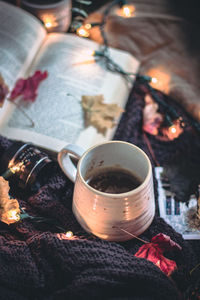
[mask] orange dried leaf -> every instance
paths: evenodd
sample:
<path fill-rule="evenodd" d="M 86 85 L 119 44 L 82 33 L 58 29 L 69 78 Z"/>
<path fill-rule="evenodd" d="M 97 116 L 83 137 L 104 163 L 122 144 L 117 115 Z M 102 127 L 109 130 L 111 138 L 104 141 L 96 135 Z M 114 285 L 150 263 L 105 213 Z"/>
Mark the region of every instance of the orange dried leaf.
<path fill-rule="evenodd" d="M 15 199 L 10 199 L 9 194 L 9 190 L 10 188 L 8 182 L 2 177 L 0 177 L 0 220 L 5 223 L 9 224 L 14 223 L 19 220 L 19 216 L 20 212 L 19 205 L 18 201 Z"/>
<path fill-rule="evenodd" d="M 103 95 L 92 95 L 94 96 L 83 95 L 82 98 L 82 106 L 84 111 L 85 117 L 85 125 L 87 126 L 91 125 L 95 127 L 96 128 L 98 132 L 105 134 L 107 130 L 108 129 L 113 128 L 116 124 L 116 120 L 124 110 L 116 104 L 114 103 L 110 104 L 104 103 L 104 99 Z"/>

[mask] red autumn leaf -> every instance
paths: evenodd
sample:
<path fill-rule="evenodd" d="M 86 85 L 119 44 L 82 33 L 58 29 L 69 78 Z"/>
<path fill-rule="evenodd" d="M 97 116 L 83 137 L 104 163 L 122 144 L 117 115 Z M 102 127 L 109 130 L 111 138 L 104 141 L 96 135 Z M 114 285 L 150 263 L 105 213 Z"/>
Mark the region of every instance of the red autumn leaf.
<path fill-rule="evenodd" d="M 159 233 L 151 239 L 151 242 L 158 245 L 158 246 L 163 252 L 166 251 L 182 250 L 182 247 L 178 244 L 172 240 L 171 239 L 170 237 L 162 233 Z"/>
<path fill-rule="evenodd" d="M 8 87 L 5 82 L 2 76 L 1 75 L 0 73 L 0 107 L 2 107 L 5 99 L 9 91 Z"/>
<path fill-rule="evenodd" d="M 36 70 L 38 71 L 35 71 L 34 75 L 29 77 L 26 79 L 21 79 L 23 78 L 18 79 L 12 91 L 9 99 L 11 100 L 15 100 L 17 97 L 21 96 L 24 101 L 29 101 L 34 102 L 37 96 L 37 90 L 41 81 L 47 78 L 48 74 L 47 71 L 41 72 L 40 70 Z"/>
<path fill-rule="evenodd" d="M 137 257 L 144 258 L 152 262 L 157 266 L 168 276 L 177 268 L 176 262 L 165 257 L 163 254 L 166 250 L 166 252 L 177 250 L 182 250 L 181 246 L 176 243 L 172 240 L 171 240 L 169 236 L 165 235 L 166 234 L 159 233 L 159 234 L 153 237 L 151 241 L 151 243 L 147 243 L 140 247 L 138 251 L 135 255 Z"/>

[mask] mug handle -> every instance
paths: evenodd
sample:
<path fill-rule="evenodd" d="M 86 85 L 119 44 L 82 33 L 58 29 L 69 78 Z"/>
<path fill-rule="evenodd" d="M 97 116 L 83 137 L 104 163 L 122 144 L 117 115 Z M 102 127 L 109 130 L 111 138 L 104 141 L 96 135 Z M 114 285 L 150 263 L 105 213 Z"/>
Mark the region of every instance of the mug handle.
<path fill-rule="evenodd" d="M 76 179 L 77 169 L 74 164 L 73 164 L 69 154 L 72 154 L 76 159 L 77 157 L 78 161 L 85 151 L 85 150 L 77 145 L 71 144 L 67 144 L 58 154 L 57 159 L 60 166 L 65 175 L 73 182 L 75 182 Z"/>

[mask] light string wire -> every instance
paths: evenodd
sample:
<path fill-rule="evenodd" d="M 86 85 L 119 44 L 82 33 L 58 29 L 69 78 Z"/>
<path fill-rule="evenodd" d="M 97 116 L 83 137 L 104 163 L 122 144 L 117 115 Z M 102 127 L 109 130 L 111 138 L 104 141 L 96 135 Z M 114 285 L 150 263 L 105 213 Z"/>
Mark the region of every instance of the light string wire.
<path fill-rule="evenodd" d="M 125 4 L 126 2 L 127 1 L 119 0 L 113 0 L 108 6 L 105 10 L 103 14 L 102 21 L 101 23 L 90 23 L 91 27 L 99 26 L 100 32 L 103 40 L 103 44 L 104 45 L 100 46 L 100 50 L 94 52 L 94 56 L 99 59 L 104 61 L 106 67 L 109 71 L 121 74 L 125 79 L 127 82 L 132 83 L 133 76 L 137 76 L 138 74 L 136 73 L 126 72 L 120 65 L 113 61 L 110 55 L 109 48 L 109 46 L 107 36 L 105 30 L 107 16 L 108 16 L 112 8 L 113 7 L 118 4 L 121 6 Z"/>

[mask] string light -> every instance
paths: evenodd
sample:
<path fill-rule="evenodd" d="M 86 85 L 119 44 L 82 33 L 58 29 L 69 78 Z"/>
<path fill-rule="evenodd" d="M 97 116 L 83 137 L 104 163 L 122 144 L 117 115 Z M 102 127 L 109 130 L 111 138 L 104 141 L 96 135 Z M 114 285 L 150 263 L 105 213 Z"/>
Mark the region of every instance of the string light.
<path fill-rule="evenodd" d="M 84 25 L 85 29 L 90 30 L 92 27 L 92 25 L 88 23 Z"/>
<path fill-rule="evenodd" d="M 51 22 L 47 22 L 44 24 L 47 29 L 52 27 L 52 23 Z"/>
<path fill-rule="evenodd" d="M 71 231 L 67 231 L 65 234 L 67 238 L 72 238 L 73 236 L 73 232 Z"/>
<path fill-rule="evenodd" d="M 86 49 L 85 54 L 89 56 L 95 56 L 95 50 L 91 49 Z"/>
<path fill-rule="evenodd" d="M 89 37 L 90 33 L 89 32 L 85 26 L 85 25 L 80 26 L 82 27 L 77 28 L 76 32 L 78 36 L 83 37 L 87 37 L 85 38 Z M 88 25 L 90 24 L 85 24 Z"/>
<path fill-rule="evenodd" d="M 181 124 L 181 118 L 178 119 L 172 122 L 172 124 L 170 126 L 162 128 L 162 132 L 164 136 L 166 136 L 169 140 L 173 140 L 179 136 L 183 131 L 183 128 Z"/>
<path fill-rule="evenodd" d="M 16 222 L 20 220 L 20 216 L 18 212 L 19 211 L 14 210 L 10 210 L 9 212 L 8 210 L 7 217 L 8 219 Z"/>
<path fill-rule="evenodd" d="M 15 165 L 14 166 L 12 161 L 11 160 L 8 166 L 8 169 L 1 175 L 4 179 L 8 179 L 11 176 L 17 172 L 22 171 L 23 167 L 24 163 L 23 165 L 23 162 L 19 162 L 19 163 Z"/>
<path fill-rule="evenodd" d="M 127 18 L 133 17 L 135 14 L 135 7 L 132 5 L 125 5 L 127 4 L 123 5 L 119 10 L 118 8 L 117 15 Z"/>
<path fill-rule="evenodd" d="M 170 87 L 171 76 L 170 75 L 167 71 L 168 70 L 163 70 L 163 67 L 161 66 L 157 66 L 159 67 L 151 69 L 148 71 L 148 75 L 151 77 L 157 79 L 151 81 L 151 85 L 152 87 L 165 93 L 169 93 Z"/>
<path fill-rule="evenodd" d="M 20 171 L 22 168 L 22 166 L 25 164 L 22 162 L 20 162 L 14 165 L 13 166 L 13 162 L 11 160 L 8 165 L 8 167 L 11 171 L 13 174 Z"/>
<path fill-rule="evenodd" d="M 44 25 L 48 32 L 49 32 L 54 28 L 58 26 L 58 24 L 56 20 L 55 16 L 48 14 L 44 14 L 46 15 L 42 15 L 41 18 L 42 21 Z"/>
<path fill-rule="evenodd" d="M 153 83 L 157 83 L 158 82 L 157 78 L 153 77 L 151 79 L 152 84 Z"/>
<path fill-rule="evenodd" d="M 147 75 L 145 76 L 141 76 L 141 75 L 137 77 L 140 82 L 144 84 L 146 86 L 155 102 L 159 104 L 162 109 L 165 116 L 164 121 L 162 124 L 161 130 L 162 134 L 170 140 L 172 140 L 178 137 L 183 131 L 183 129 L 185 125 L 183 121 L 182 117 L 179 116 L 174 108 L 163 101 L 158 95 L 156 91 L 150 84 L 155 79 Z"/>
<path fill-rule="evenodd" d="M 139 81 L 144 84 L 148 86 L 149 91 L 154 99 L 162 108 L 166 117 L 171 120 L 168 125 L 163 127 L 163 132 L 171 139 L 178 137 L 183 131 L 184 124 L 174 108 L 171 107 L 159 98 L 155 91 L 155 89 L 161 90 L 163 92 L 168 93 L 171 79 L 168 73 L 162 71 L 158 69 L 153 69 L 149 71 L 149 75 L 143 75 L 126 72 L 116 63 L 112 60 L 109 54 L 109 49 L 107 37 L 104 29 L 106 23 L 107 17 L 114 6 L 119 5 L 121 9 L 118 9 L 117 14 L 120 14 L 121 16 L 128 17 L 134 16 L 135 12 L 135 7 L 132 5 L 127 5 L 125 0 L 113 0 L 106 8 L 103 13 L 102 22 L 100 23 L 88 23 L 77 28 L 76 31 L 77 34 L 82 37 L 89 37 L 90 33 L 89 32 L 90 29 L 95 26 L 99 26 L 99 27 L 103 41 L 103 46 L 101 47 L 101 51 L 92 51 L 90 52 L 93 56 L 104 60 L 104 62 L 108 70 L 121 74 L 128 82 L 132 83 L 132 76 L 136 76 Z M 197 130 L 200 131 L 200 126 L 197 122 L 193 124 Z"/>

